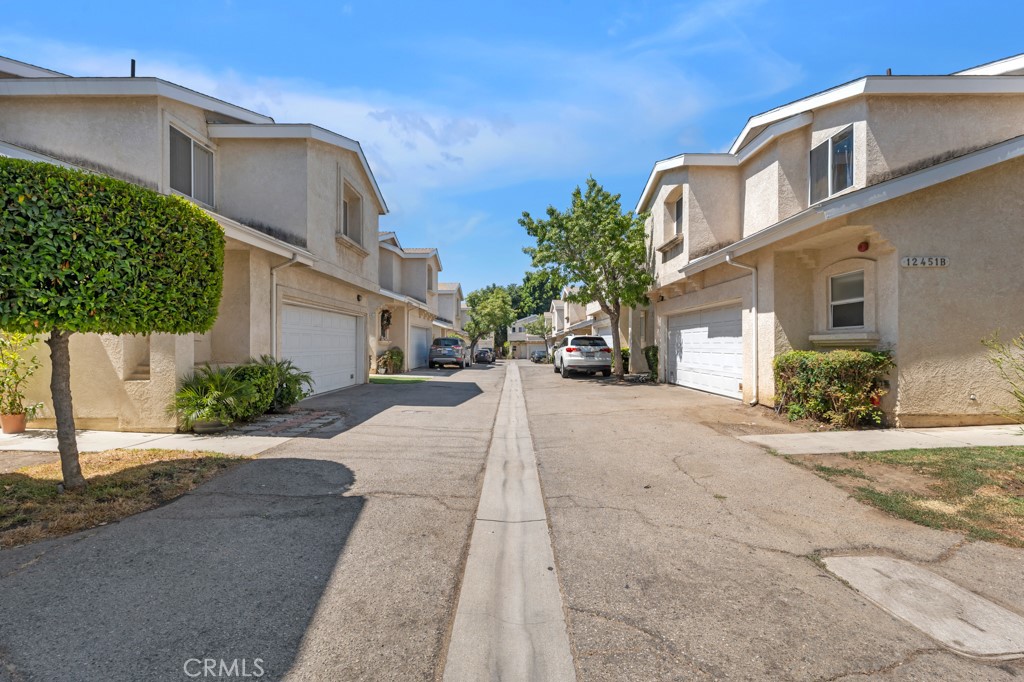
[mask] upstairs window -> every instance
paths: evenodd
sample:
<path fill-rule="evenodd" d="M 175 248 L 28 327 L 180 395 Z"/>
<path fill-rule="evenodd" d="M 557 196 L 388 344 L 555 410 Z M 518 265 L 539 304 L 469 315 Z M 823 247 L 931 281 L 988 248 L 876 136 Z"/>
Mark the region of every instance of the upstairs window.
<path fill-rule="evenodd" d="M 362 245 L 362 201 L 360 196 L 342 177 L 341 168 L 339 163 L 338 168 L 338 191 L 339 203 L 337 207 L 337 233 L 357 243 Z"/>
<path fill-rule="evenodd" d="M 683 200 L 681 196 L 675 201 L 674 210 L 674 233 L 678 235 L 682 234 L 683 228 Z"/>
<path fill-rule="evenodd" d="M 431 265 L 427 265 L 427 291 L 434 291 L 434 271 Z"/>
<path fill-rule="evenodd" d="M 853 165 L 853 127 L 849 126 L 810 151 L 810 204 L 815 204 L 853 185 L 854 170 Z"/>
<path fill-rule="evenodd" d="M 865 272 L 861 270 L 833 276 L 829 278 L 829 329 L 837 329 L 863 327 L 865 323 Z"/>
<path fill-rule="evenodd" d="M 214 181 L 213 152 L 172 126 L 170 130 L 170 188 L 209 206 L 214 206 Z"/>

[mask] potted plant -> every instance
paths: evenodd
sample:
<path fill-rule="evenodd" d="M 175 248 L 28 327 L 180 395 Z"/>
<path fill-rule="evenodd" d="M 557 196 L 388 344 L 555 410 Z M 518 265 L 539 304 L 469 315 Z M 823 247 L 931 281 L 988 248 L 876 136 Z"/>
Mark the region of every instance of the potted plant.
<path fill-rule="evenodd" d="M 9 332 L 0 332 L 0 423 L 3 433 L 24 433 L 27 421 L 33 419 L 38 411 L 42 408 L 42 403 L 26 405 L 24 391 L 28 380 L 40 366 L 37 356 L 25 354 L 36 341 L 36 337 L 28 334 Z"/>
<path fill-rule="evenodd" d="M 253 390 L 250 385 L 238 380 L 235 368 L 214 369 L 206 366 L 183 380 L 169 409 L 171 413 L 178 416 L 184 429 L 201 434 L 217 433 L 226 430 L 233 421 L 233 415 L 241 402 L 250 399 Z"/>

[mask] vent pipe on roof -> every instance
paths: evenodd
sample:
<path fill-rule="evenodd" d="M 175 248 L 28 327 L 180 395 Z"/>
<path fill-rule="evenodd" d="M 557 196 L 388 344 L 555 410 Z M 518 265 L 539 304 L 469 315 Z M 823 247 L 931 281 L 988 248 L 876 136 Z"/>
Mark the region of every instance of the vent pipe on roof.
<path fill-rule="evenodd" d="M 133 59 L 131 59 L 130 72 L 130 77 L 135 78 L 136 76 L 136 61 L 133 57 Z"/>
<path fill-rule="evenodd" d="M 888 76 L 892 76 L 892 70 L 891 68 L 887 68 L 886 75 Z"/>

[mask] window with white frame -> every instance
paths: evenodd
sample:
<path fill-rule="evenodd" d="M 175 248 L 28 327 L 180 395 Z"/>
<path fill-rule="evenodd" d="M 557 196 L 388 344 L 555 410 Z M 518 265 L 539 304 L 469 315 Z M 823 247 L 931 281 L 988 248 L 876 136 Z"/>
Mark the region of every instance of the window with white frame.
<path fill-rule="evenodd" d="M 427 265 L 427 291 L 434 291 L 434 271 L 431 265 Z"/>
<path fill-rule="evenodd" d="M 170 126 L 170 188 L 209 206 L 214 206 L 214 165 L 213 152 L 173 126 Z"/>
<path fill-rule="evenodd" d="M 683 228 L 683 199 L 681 195 L 674 203 L 674 232 L 676 236 L 682 234 Z"/>
<path fill-rule="evenodd" d="M 829 329 L 837 329 L 863 327 L 865 323 L 865 270 L 860 270 L 832 276 L 829 279 Z"/>
<path fill-rule="evenodd" d="M 854 174 L 853 157 L 853 127 L 849 126 L 812 149 L 810 153 L 810 204 L 815 204 L 853 185 Z"/>

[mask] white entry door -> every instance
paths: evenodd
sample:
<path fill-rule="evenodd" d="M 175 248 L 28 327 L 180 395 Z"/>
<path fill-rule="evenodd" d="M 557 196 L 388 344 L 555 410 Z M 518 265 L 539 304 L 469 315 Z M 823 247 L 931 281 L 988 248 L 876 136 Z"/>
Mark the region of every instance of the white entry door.
<path fill-rule="evenodd" d="M 281 356 L 291 360 L 300 368 L 311 373 L 315 382 L 313 389 L 315 393 L 322 393 L 356 384 L 357 359 L 362 353 L 362 345 L 357 333 L 358 324 L 355 316 L 322 309 L 293 305 L 284 305 L 282 309 L 281 330 Z"/>
<path fill-rule="evenodd" d="M 738 399 L 742 398 L 741 387 L 743 372 L 742 310 L 740 306 L 725 306 L 668 317 L 667 381 L 671 383 Z"/>
<path fill-rule="evenodd" d="M 431 332 L 430 328 L 410 327 L 410 352 L 409 365 L 410 369 L 414 369 L 424 367 L 428 364 L 429 351 L 431 343 Z"/>

